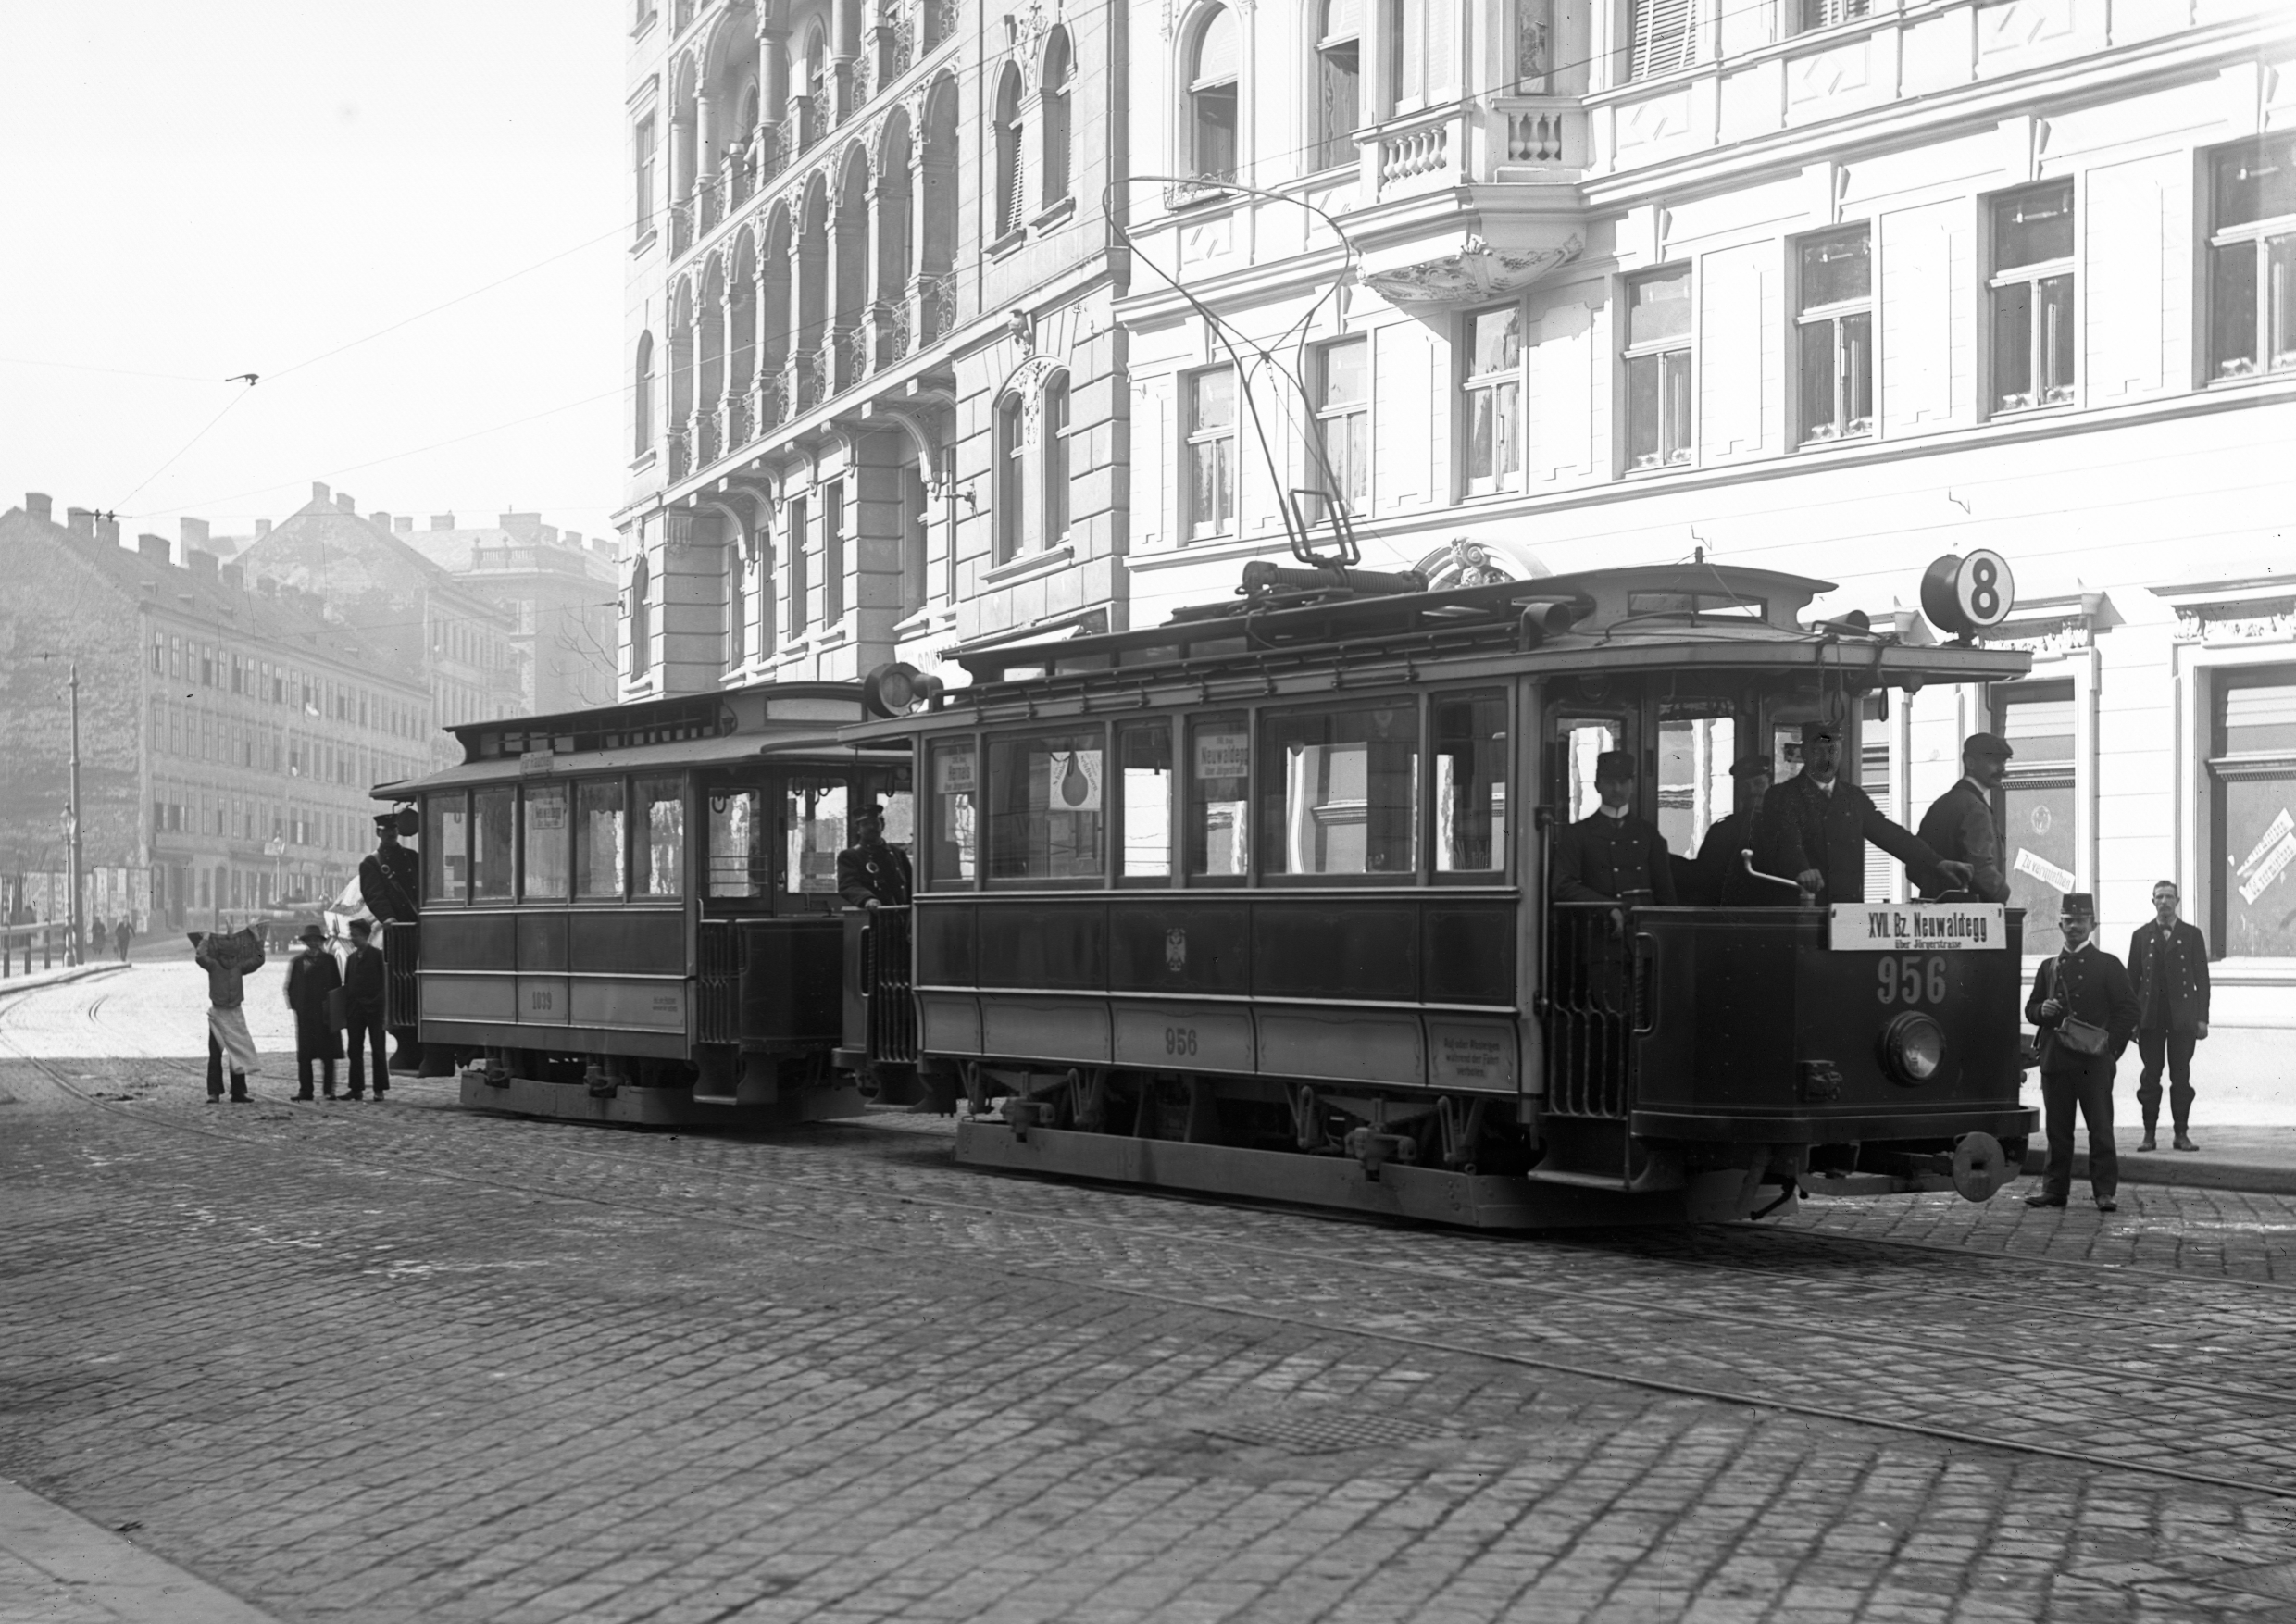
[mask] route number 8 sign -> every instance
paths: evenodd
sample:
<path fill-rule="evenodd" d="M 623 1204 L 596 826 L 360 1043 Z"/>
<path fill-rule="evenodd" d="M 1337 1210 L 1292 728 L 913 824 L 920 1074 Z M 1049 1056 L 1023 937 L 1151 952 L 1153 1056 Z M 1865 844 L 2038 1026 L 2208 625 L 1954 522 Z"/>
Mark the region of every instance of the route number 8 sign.
<path fill-rule="evenodd" d="M 1921 589 L 1922 606 L 1931 622 L 1943 631 L 1965 638 L 2004 622 L 2015 602 L 2015 578 L 2005 559 L 1990 550 L 1976 550 L 1965 556 L 1949 555 L 1936 559 L 1924 573 Z"/>

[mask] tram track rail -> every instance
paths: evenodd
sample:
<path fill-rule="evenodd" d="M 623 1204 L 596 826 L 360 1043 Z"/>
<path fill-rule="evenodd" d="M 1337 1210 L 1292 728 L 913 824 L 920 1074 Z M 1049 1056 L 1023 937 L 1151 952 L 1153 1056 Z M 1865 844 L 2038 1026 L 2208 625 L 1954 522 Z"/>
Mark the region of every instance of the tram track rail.
<path fill-rule="evenodd" d="M 1105 1278 L 1106 1268 L 1077 1270 L 978 1253 L 949 1262 L 1007 1279 L 1058 1279 L 1067 1286 L 1177 1308 L 1207 1309 L 1265 1323 L 1743 1407 L 2065 1461 L 2104 1472 L 2128 1472 L 2296 1502 L 2296 1480 L 2209 1469 L 1972 1430 L 1971 1424 L 1887 1415 L 1753 1383 L 1739 1388 L 1416 1330 L 1399 1330 L 1247 1302 L 1190 1294 Z M 702 1166 L 561 1139 L 555 1151 L 656 1182 L 703 1176 L 890 1207 L 927 1206 L 981 1220 L 1082 1229 L 1116 1237 L 1212 1246 L 1267 1262 L 1405 1278 L 1423 1290 L 1503 1287 L 1516 1302 L 1535 1298 L 1556 1306 L 1648 1316 L 1660 1310 L 1630 1290 L 1497 1278 L 1449 1266 L 1441 1269 L 1260 1241 L 1188 1232 L 1183 1225 L 1126 1223 L 1073 1213 L 1035 1209 L 1018 1212 L 984 1200 L 807 1176 Z M 2157 1405 L 2168 1391 L 2210 1402 L 2296 1410 L 2296 1396 L 2244 1384 L 2199 1380 L 2173 1372 L 2112 1368 L 1963 1343 L 1961 1352 L 2002 1376 L 2045 1373 L 2141 1388 L 2142 1402 Z M 659 1211 L 661 1193 L 609 1192 L 503 1168 L 475 1172 L 432 1165 L 423 1174 L 480 1189 L 516 1193 L 625 1210 Z M 254 1150 L 272 1143 L 228 1125 L 155 1112 L 139 1102 L 103 1098 L 44 1060 L 22 1056 L 65 1095 L 146 1128 L 193 1134 Z M 1739 1330 L 1770 1328 L 1773 1318 L 1674 1301 L 1662 1308 L 1669 1323 L 1695 1321 Z M 2058 1265 L 1915 1243 L 1826 1237 L 1889 1251 L 1965 1257 L 2041 1272 Z M 712 1226 L 758 1234 L 785 1234 L 788 1218 L 718 1206 L 709 1215 Z M 880 1255 L 914 1254 L 914 1246 L 844 1228 L 815 1237 Z M 1915 1343 L 1866 1328 L 1828 1331 L 1836 1343 L 1906 1354 Z M 2276 1282 L 2191 1280 L 2165 1270 L 2115 1269 L 2115 1280 L 2137 1274 L 2215 1288 L 2286 1290 Z M 1677 1258 L 1692 1267 L 1791 1280 L 1779 1268 Z M 302 1149 L 343 1168 L 371 1169 L 372 1162 L 306 1144 Z M 1588 1242 L 1564 1240 L 1558 1248 L 1594 1258 L 1618 1256 Z M 371 1140 L 367 1122 L 344 1110 L 331 1117 Z M 1931 1358 L 1954 1351 L 1931 1336 L 1917 1350 Z M 741 1143 L 705 1131 L 693 1143 Z"/>

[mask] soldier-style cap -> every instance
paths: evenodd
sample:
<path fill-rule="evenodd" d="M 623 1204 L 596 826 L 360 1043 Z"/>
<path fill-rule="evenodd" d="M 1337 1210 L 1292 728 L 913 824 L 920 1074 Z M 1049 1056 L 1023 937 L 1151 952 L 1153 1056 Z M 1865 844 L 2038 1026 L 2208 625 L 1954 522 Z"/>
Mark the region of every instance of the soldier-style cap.
<path fill-rule="evenodd" d="M 862 804 L 855 808 L 854 815 L 855 818 L 872 818 L 881 821 L 885 818 L 885 809 L 881 803 L 872 801 Z"/>
<path fill-rule="evenodd" d="M 1774 776 L 1772 758 L 1766 755 L 1753 755 L 1740 759 L 1729 768 L 1731 777 L 1737 778 Z"/>
<path fill-rule="evenodd" d="M 373 818 L 374 826 L 379 832 L 387 831 L 396 831 L 399 825 L 398 812 L 393 811 L 377 813 Z"/>
<path fill-rule="evenodd" d="M 1624 751 L 1605 751 L 1597 755 L 1593 775 L 1598 779 L 1631 779 L 1637 776 L 1635 760 L 1631 753 Z"/>
<path fill-rule="evenodd" d="M 2070 892 L 2064 894 L 2060 907 L 2060 918 L 2093 918 L 2095 915 L 2095 905 L 2093 893 L 2078 892 Z"/>
<path fill-rule="evenodd" d="M 1801 725 L 1801 738 L 1805 745 L 1819 739 L 1826 739 L 1840 743 L 1842 737 L 1842 731 L 1839 723 L 1828 720 L 1813 719 L 1805 721 Z"/>
<path fill-rule="evenodd" d="M 1963 748 L 1965 756 L 1987 756 L 2006 760 L 2014 757 L 2014 751 L 2008 743 L 1998 735 L 1989 732 L 1978 732 L 1971 735 L 1965 741 Z"/>

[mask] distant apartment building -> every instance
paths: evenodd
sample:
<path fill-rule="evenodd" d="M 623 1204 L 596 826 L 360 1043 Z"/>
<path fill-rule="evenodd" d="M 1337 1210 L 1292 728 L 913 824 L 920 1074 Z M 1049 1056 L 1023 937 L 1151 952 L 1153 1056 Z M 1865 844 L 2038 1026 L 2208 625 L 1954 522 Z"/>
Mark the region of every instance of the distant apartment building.
<path fill-rule="evenodd" d="M 613 537 L 590 538 L 543 523 L 539 513 L 502 513 L 493 527 L 460 527 L 452 513 L 431 515 L 421 528 L 408 516 L 373 515 L 372 519 L 479 595 L 510 612 L 509 649 L 521 684 L 520 712 L 545 715 L 612 702 L 616 694 L 617 545 Z"/>
<path fill-rule="evenodd" d="M 406 775 L 430 761 L 435 730 L 430 695 L 418 669 L 400 664 L 368 634 L 332 617 L 325 602 L 203 549 L 205 527 L 188 520 L 181 546 L 150 533 L 123 547 L 116 523 L 76 507 L 57 525 L 49 496 L 33 493 L 0 518 L 0 860 L 60 918 L 69 911 L 63 811 L 69 798 L 69 713 L 66 677 L 76 663 L 80 679 L 84 916 L 112 921 L 128 913 L 141 931 L 213 928 L 288 898 L 316 903 L 338 895 L 371 843 L 369 785 Z"/>

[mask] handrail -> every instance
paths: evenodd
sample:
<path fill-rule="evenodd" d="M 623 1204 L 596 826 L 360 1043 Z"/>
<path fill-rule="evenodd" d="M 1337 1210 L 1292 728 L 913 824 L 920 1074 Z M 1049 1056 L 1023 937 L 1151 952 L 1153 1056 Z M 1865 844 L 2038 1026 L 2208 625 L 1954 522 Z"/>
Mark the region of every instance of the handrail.
<path fill-rule="evenodd" d="M 82 961 L 71 940 L 72 925 L 68 921 L 59 920 L 31 924 L 0 926 L 0 980 L 9 977 L 18 940 L 21 939 L 23 953 L 21 975 L 33 974 L 32 954 L 35 939 L 41 946 L 43 969 L 55 968 L 59 956 L 67 966 Z"/>

